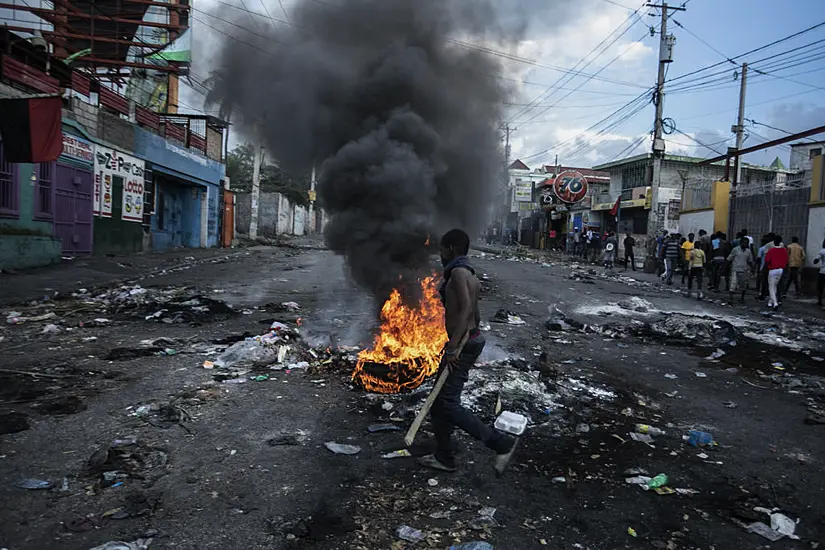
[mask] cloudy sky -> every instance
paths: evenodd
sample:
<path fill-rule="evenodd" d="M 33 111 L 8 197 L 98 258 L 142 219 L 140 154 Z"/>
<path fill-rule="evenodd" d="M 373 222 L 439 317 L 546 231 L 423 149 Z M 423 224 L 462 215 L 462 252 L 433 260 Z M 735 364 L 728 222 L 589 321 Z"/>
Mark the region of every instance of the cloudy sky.
<path fill-rule="evenodd" d="M 507 110 L 512 133 L 512 158 L 524 158 L 530 166 L 552 161 L 558 153 L 560 163 L 586 167 L 649 150 L 649 136 L 655 110 L 649 99 L 649 88 L 656 80 L 659 35 L 650 36 L 651 25 L 658 31 L 660 20 L 657 10 L 648 9 L 633 0 L 584 0 L 572 3 L 526 0 L 500 0 L 502 6 L 516 5 L 529 16 L 529 31 L 517 45 L 486 44 L 503 63 L 505 82 L 517 90 Z M 686 12 L 677 12 L 670 18 L 668 31 L 676 36 L 673 64 L 669 65 L 665 115 L 675 122 L 675 131 L 667 137 L 667 152 L 708 158 L 734 144 L 730 128 L 736 119 L 740 68 L 725 60 L 748 61 L 770 75 L 750 71 L 746 113 L 748 146 L 825 123 L 825 25 L 772 47 L 741 57 L 735 57 L 825 21 L 825 3 L 821 0 L 794 0 L 780 4 L 773 0 L 687 0 Z M 239 0 L 199 0 L 193 25 L 201 52 L 192 69 L 197 78 L 208 75 L 211 44 L 219 34 L 205 23 L 237 36 L 240 30 L 206 13 L 211 4 L 231 10 L 227 3 L 241 4 Z M 265 16 L 265 8 L 274 19 L 285 19 L 277 0 L 245 0 L 245 8 L 262 14 L 262 24 L 272 24 Z M 777 155 L 787 164 L 789 147 L 782 146 L 749 155 L 748 162 L 769 164 Z M 201 105 L 200 95 L 190 90 L 181 98 L 191 105 Z M 298 0 L 281 0 L 287 11 Z M 718 65 L 690 76 L 681 76 L 714 65 Z M 564 8 L 547 8 L 552 5 L 566 4 Z M 570 74 L 572 68 L 584 74 Z"/>
<path fill-rule="evenodd" d="M 523 158 L 530 166 L 553 161 L 557 154 L 562 164 L 586 167 L 648 150 L 654 110 L 648 93 L 656 78 L 659 35 L 650 36 L 651 25 L 658 31 L 659 13 L 634 0 L 497 0 L 503 19 L 527 16 L 529 30 L 517 44 L 483 44 L 503 65 L 503 82 L 515 89 L 504 121 L 512 127 L 512 158 Z M 747 99 L 747 146 L 825 123 L 825 25 L 755 53 L 736 57 L 825 21 L 825 0 L 686 0 L 686 12 L 677 12 L 669 19 L 669 30 L 676 38 L 673 63 L 668 67 L 664 116 L 673 119 L 675 131 L 667 136 L 667 152 L 703 157 L 712 156 L 733 144 L 730 128 L 736 119 L 739 85 L 735 78 L 741 69 L 726 59 L 751 62 Z M 192 87 L 182 87 L 181 110 L 203 109 L 203 82 L 209 74 L 217 42 L 242 36 L 244 31 L 227 21 L 242 9 L 258 13 L 260 25 L 282 25 L 296 2 L 309 0 L 195 0 L 193 13 L 194 55 Z M 769 164 L 777 155 L 787 164 L 789 147 L 781 146 L 749 155 L 748 162 Z"/>

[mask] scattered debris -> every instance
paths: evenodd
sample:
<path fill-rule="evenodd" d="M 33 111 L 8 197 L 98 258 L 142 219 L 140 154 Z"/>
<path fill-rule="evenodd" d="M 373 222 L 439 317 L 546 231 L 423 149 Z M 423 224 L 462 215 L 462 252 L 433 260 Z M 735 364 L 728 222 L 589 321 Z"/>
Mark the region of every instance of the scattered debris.
<path fill-rule="evenodd" d="M 333 442 L 325 442 L 325 447 L 331 451 L 336 454 L 353 455 L 358 454 L 362 449 L 358 446 L 346 444 L 341 444 Z"/>
<path fill-rule="evenodd" d="M 395 532 L 396 536 L 400 539 L 404 540 L 408 542 L 417 543 L 425 539 L 425 535 L 421 531 L 405 525 L 402 525 L 397 528 Z"/>
<path fill-rule="evenodd" d="M 367 427 L 369 433 L 383 432 L 388 431 L 401 431 L 401 429 L 398 425 L 385 423 L 383 424 L 373 424 Z"/>
<path fill-rule="evenodd" d="M 500 309 L 491 319 L 491 322 L 501 323 L 505 323 L 511 325 L 522 325 L 527 324 L 519 316 L 512 312 L 508 311 L 504 309 Z"/>
<path fill-rule="evenodd" d="M 95 547 L 89 550 L 147 550 L 152 542 L 151 538 L 146 539 L 139 539 L 131 543 L 119 541 L 111 541 L 99 546 Z"/>
<path fill-rule="evenodd" d="M 406 457 L 412 457 L 411 453 L 406 449 L 401 449 L 384 454 L 380 457 L 383 459 L 390 459 Z"/>
<path fill-rule="evenodd" d="M 24 489 L 35 490 L 44 490 L 51 489 L 55 486 L 51 482 L 43 480 L 28 478 L 30 479 L 24 479 L 16 483 L 16 487 Z"/>
<path fill-rule="evenodd" d="M 723 350 L 718 348 L 714 352 L 705 358 L 707 360 L 717 360 L 726 354 L 727 353 Z"/>
<path fill-rule="evenodd" d="M 691 446 L 700 447 L 715 445 L 715 442 L 712 434 L 706 432 L 695 430 L 691 430 L 683 439 L 688 442 Z"/>

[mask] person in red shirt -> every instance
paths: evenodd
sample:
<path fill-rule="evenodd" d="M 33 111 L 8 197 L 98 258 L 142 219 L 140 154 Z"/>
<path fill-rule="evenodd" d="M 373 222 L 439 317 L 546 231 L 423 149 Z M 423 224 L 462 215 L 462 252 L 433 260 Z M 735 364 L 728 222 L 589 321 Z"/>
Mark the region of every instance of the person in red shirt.
<path fill-rule="evenodd" d="M 774 239 L 774 247 L 767 251 L 765 258 L 765 266 L 768 272 L 768 283 L 770 298 L 768 305 L 769 308 L 777 309 L 780 306 L 777 298 L 777 287 L 786 269 L 788 268 L 789 258 L 788 250 L 782 244 L 782 238 L 778 234 Z"/>

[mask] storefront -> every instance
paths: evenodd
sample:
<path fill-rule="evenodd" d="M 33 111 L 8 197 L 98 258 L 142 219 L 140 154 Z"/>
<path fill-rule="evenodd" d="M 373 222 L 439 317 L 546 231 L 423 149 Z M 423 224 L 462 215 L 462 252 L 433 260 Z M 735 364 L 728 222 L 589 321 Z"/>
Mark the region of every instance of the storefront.
<path fill-rule="evenodd" d="M 94 186 L 94 254 L 129 254 L 144 251 L 144 195 L 147 179 L 152 175 L 147 172 L 145 162 L 141 159 L 119 150 L 101 145 L 95 145 Z"/>
<path fill-rule="evenodd" d="M 646 234 L 649 214 L 649 203 L 647 198 L 640 198 L 638 199 L 621 201 L 621 205 L 617 216 L 610 215 L 610 212 L 616 203 L 602 203 L 594 204 L 591 210 L 594 215 L 601 215 L 603 223 L 600 227 L 604 231 L 611 231 L 621 235 L 627 233 L 641 235 Z"/>
<path fill-rule="evenodd" d="M 92 254 L 93 236 L 94 187 L 93 180 L 94 146 L 90 141 L 72 132 L 73 128 L 69 127 L 63 131 L 63 150 L 55 165 L 39 164 L 40 177 L 36 198 L 39 211 L 53 211 L 54 235 L 62 241 L 62 254 L 68 256 L 84 256 Z M 46 201 L 54 201 L 51 206 L 45 205 Z"/>
<path fill-rule="evenodd" d="M 212 247 L 218 245 L 220 210 L 221 181 L 225 173 L 225 166 L 145 130 L 137 129 L 135 135 L 136 153 L 147 160 L 152 173 L 151 189 L 147 185 L 147 207 L 152 209 L 152 216 L 148 218 L 152 250 L 164 250 L 180 247 Z"/>

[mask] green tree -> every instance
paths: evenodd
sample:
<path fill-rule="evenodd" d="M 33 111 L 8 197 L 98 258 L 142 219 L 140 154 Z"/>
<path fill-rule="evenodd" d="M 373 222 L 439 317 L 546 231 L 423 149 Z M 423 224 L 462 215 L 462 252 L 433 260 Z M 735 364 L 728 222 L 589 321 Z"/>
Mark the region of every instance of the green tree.
<path fill-rule="evenodd" d="M 269 163 L 265 159 L 261 169 L 261 191 L 281 193 L 294 204 L 305 206 L 309 204 L 308 192 L 310 188 L 310 180 L 311 174 L 307 172 L 292 174 L 283 171 L 277 164 Z M 254 148 L 252 144 L 247 143 L 236 147 L 228 153 L 226 165 L 232 188 L 248 191 L 252 189 L 252 181 L 254 157 Z"/>

